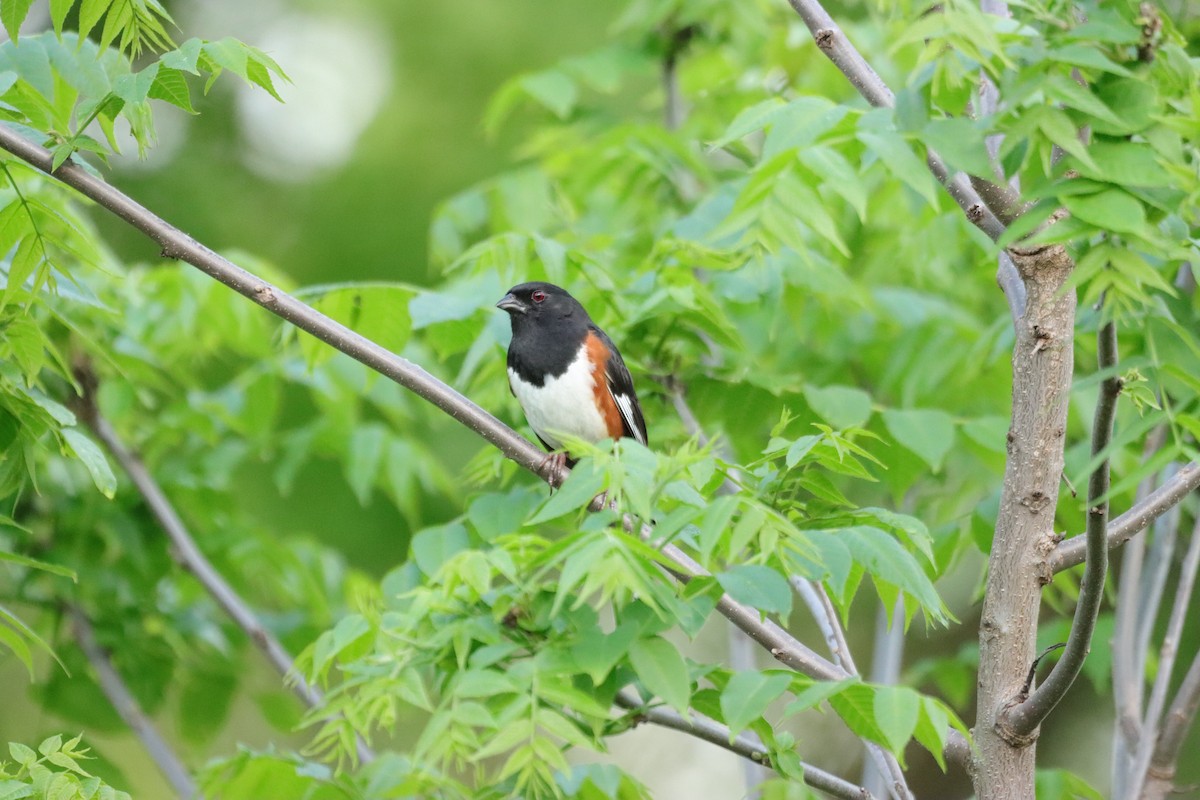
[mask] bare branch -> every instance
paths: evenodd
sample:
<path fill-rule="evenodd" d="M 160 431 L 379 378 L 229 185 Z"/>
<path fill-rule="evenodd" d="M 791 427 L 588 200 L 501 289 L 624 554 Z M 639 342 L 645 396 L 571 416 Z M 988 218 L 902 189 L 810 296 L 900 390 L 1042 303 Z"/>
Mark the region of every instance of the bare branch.
<path fill-rule="evenodd" d="M 1112 521 L 1108 528 L 1107 540 L 1109 550 L 1120 546 L 1145 529 L 1156 519 L 1179 503 L 1200 485 L 1200 462 L 1190 462 L 1179 469 L 1174 476 L 1149 495 Z M 1060 542 L 1050 560 L 1050 567 L 1055 574 L 1084 562 L 1086 535 L 1079 535 Z"/>
<path fill-rule="evenodd" d="M 1163 727 L 1154 750 L 1151 762 L 1154 772 L 1173 774 L 1186 736 L 1200 709 L 1200 653 L 1197 653 L 1190 666 L 1163 723 Z"/>
<path fill-rule="evenodd" d="M 1180 639 L 1190 606 L 1190 602 L 1200 562 L 1200 521 L 1196 522 L 1186 554 L 1182 563 L 1173 606 L 1160 650 L 1160 655 L 1143 725 L 1144 736 L 1139 744 L 1131 796 L 1139 795 L 1158 744 L 1150 733 L 1158 731 L 1172 677 Z"/>
<path fill-rule="evenodd" d="M 848 674 L 859 674 L 839 620 L 826 591 L 821 583 L 794 575 L 790 577 L 790 583 L 800 598 L 804 601 L 820 630 L 835 663 Z"/>
<path fill-rule="evenodd" d="M 97 642 L 92 625 L 79 607 L 71 606 L 70 613 L 75 639 L 95 672 L 101 687 L 109 701 L 125 723 L 141 742 L 142 746 L 176 793 L 180 798 L 192 798 L 196 792 L 195 784 L 189 772 L 172 748 L 162 737 L 152 721 L 145 714 L 122 678 L 115 669 L 108 654 Z"/>
<path fill-rule="evenodd" d="M 614 699 L 615 704 L 635 713 L 635 721 L 643 721 L 680 731 L 716 745 L 762 766 L 771 767 L 770 755 L 764 746 L 745 734 L 732 738 L 727 727 L 706 716 L 692 710 L 687 718 L 664 706 L 647 707 L 630 690 L 621 690 Z M 863 788 L 805 762 L 803 766 L 805 783 L 836 798 L 847 800 L 874 800 L 874 796 Z"/>
<path fill-rule="evenodd" d="M 323 699 L 320 691 L 306 682 L 294 668 L 294 660 L 274 635 L 263 626 L 249 606 L 205 556 L 170 501 L 137 454 L 125 446 L 108 421 L 101 414 L 95 400 L 96 377 L 87 363 L 78 363 L 74 367 L 84 394 L 74 406 L 79 416 L 105 447 L 126 473 L 171 543 L 169 554 L 178 565 L 193 575 L 213 600 L 246 635 L 272 666 L 285 680 L 299 700 L 311 709 L 319 706 Z M 358 758 L 365 763 L 373 760 L 374 755 L 361 737 L 357 742 Z"/>
<path fill-rule="evenodd" d="M 1070 688 L 1080 671 L 1089 650 L 1103 594 L 1103 587 L 1107 572 L 1107 546 L 1106 533 L 1108 514 L 1109 462 L 1105 457 L 1093 471 L 1089 479 L 1086 567 L 1066 648 L 1044 683 L 1035 690 L 1032 695 L 1007 711 L 1005 717 L 1012 730 L 1022 736 L 1030 734 L 1049 714 Z M 1094 421 L 1092 437 L 1092 456 L 1097 456 L 1105 452 L 1112 438 L 1115 410 L 1122 386 L 1122 379 L 1114 374 L 1102 380 Z M 1098 367 L 1100 371 L 1111 371 L 1117 362 L 1117 341 L 1115 323 L 1110 321 L 1102 325 L 1098 337 Z"/>
<path fill-rule="evenodd" d="M 1114 796 L 1124 797 L 1132 796 L 1126 787 L 1132 779 L 1133 761 L 1142 733 L 1142 714 L 1145 650 L 1134 651 L 1138 627 L 1140 586 L 1145 552 L 1145 537 L 1135 538 L 1123 551 L 1119 576 L 1112 649 L 1112 678 L 1116 724 L 1114 729 L 1112 767 L 1112 788 Z M 1142 462 L 1148 463 L 1166 440 L 1166 426 L 1159 426 L 1145 439 Z M 1155 476 L 1151 473 L 1139 483 L 1134 502 L 1142 502 L 1154 489 Z"/>
<path fill-rule="evenodd" d="M 263 627 L 251 609 L 200 550 L 170 501 L 137 455 L 126 448 L 109 423 L 92 404 L 93 397 L 85 391 L 84 403 L 75 406 L 84 421 L 127 474 L 171 543 L 170 554 L 180 567 L 193 574 L 209 595 L 262 653 L 273 668 L 292 683 L 292 691 L 309 709 L 318 706 L 322 699 L 319 690 L 310 686 L 293 669 L 294 661 L 275 636 Z"/>
<path fill-rule="evenodd" d="M 843 73 L 859 93 L 874 107 L 894 107 L 894 94 L 849 40 L 818 0 L 789 0 L 790 4 L 803 20 L 811 32 L 818 47 Z M 940 156 L 930 148 L 927 152 L 927 163 L 930 170 L 964 212 L 969 220 L 992 239 L 997 241 L 1006 227 L 994 214 L 972 186 L 967 176 L 961 173 L 952 174 Z"/>

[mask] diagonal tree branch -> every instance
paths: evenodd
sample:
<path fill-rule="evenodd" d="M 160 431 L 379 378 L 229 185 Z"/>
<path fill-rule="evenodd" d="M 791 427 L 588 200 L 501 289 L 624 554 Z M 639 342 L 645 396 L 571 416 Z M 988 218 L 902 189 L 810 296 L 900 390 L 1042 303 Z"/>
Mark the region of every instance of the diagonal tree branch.
<path fill-rule="evenodd" d="M 544 452 L 481 407 L 418 366 L 371 341 L 205 247 L 101 179 L 68 162 L 53 171 L 50 151 L 25 139 L 11 129 L 0 125 L 0 147 L 64 183 L 159 243 L 165 256 L 186 262 L 292 324 L 425 399 L 496 447 L 503 455 L 544 480 L 562 482 L 570 470 L 551 468 Z M 718 600 L 716 609 L 785 665 L 819 680 L 834 680 L 844 677 L 839 669 L 752 608 L 724 595 Z M 660 550 L 680 567 L 671 573 L 681 580 L 705 574 L 700 565 L 672 544 Z"/>
<path fill-rule="evenodd" d="M 1173 508 L 1200 485 L 1200 462 L 1190 462 L 1179 469 L 1175 475 L 1124 513 L 1112 521 L 1107 530 L 1107 547 L 1112 549 L 1120 546 L 1144 530 L 1155 520 Z M 1048 564 L 1054 574 L 1083 563 L 1086 549 L 1086 533 L 1069 538 L 1059 543 Z"/>
<path fill-rule="evenodd" d="M 1107 569 L 1107 542 L 1106 533 L 1108 514 L 1109 462 L 1106 457 L 1094 469 L 1089 479 L 1086 566 L 1075 613 L 1065 650 L 1044 683 L 1027 698 L 1007 711 L 1004 718 L 1018 736 L 1028 736 L 1049 714 L 1070 688 L 1080 671 L 1089 649 L 1099 611 Z M 1095 414 L 1092 438 L 1092 453 L 1094 457 L 1106 451 L 1112 438 L 1115 410 L 1123 382 L 1119 376 L 1111 375 L 1103 380 Z M 1098 367 L 1100 371 L 1111 371 L 1117 362 L 1117 341 L 1115 323 L 1110 321 L 1101 327 L 1098 337 Z"/>
<path fill-rule="evenodd" d="M 634 722 L 644 721 L 686 733 L 716 745 L 745 758 L 757 765 L 771 767 L 770 754 L 762 744 L 743 734 L 732 738 L 729 728 L 706 716 L 693 711 L 685 718 L 673 710 L 662 706 L 646 706 L 631 691 L 624 690 L 615 695 L 615 704 L 635 713 Z M 804 780 L 807 784 L 840 800 L 874 800 L 874 796 L 869 791 L 810 764 L 803 763 Z"/>
<path fill-rule="evenodd" d="M 76 640 L 94 671 L 104 693 L 127 726 L 140 740 L 143 747 L 180 798 L 192 798 L 196 792 L 196 787 L 190 773 L 171 747 L 162 737 L 154 724 L 145 714 L 123 679 L 116 671 L 108 654 L 96 640 L 94 630 L 89 620 L 78 606 L 72 606 L 69 611 Z"/>
<path fill-rule="evenodd" d="M 81 361 L 75 365 L 76 375 L 84 394 L 74 406 L 78 415 L 111 454 L 129 477 L 171 544 L 170 555 L 179 566 L 193 575 L 209 595 L 234 623 L 239 627 L 290 687 L 299 700 L 309 709 L 319 707 L 324 697 L 319 689 L 308 684 L 294 668 L 294 660 L 275 636 L 262 625 L 251 608 L 205 556 L 171 502 L 138 455 L 127 447 L 100 412 L 95 399 L 97 379 L 89 364 Z M 373 760 L 374 755 L 361 737 L 357 742 L 358 758 L 365 763 Z"/>
<path fill-rule="evenodd" d="M 843 73 L 859 93 L 872 105 L 878 107 L 894 107 L 894 94 L 849 40 L 818 0 L 787 0 L 810 30 L 818 47 Z M 951 173 L 946 164 L 934 150 L 928 149 L 927 162 L 930 170 L 964 212 L 969 221 L 994 240 L 998 240 L 1006 227 L 981 198 L 964 173 Z"/>

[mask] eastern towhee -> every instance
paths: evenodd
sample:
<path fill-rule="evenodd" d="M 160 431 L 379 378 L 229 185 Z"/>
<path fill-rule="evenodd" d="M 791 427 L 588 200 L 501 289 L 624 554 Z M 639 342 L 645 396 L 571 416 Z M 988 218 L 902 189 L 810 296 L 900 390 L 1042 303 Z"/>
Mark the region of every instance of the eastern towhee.
<path fill-rule="evenodd" d="M 581 304 L 562 288 L 546 282 L 529 282 L 514 287 L 496 305 L 510 315 L 513 336 L 507 353 L 507 368 L 511 391 L 518 400 L 531 427 L 545 448 L 553 453 L 546 462 L 573 466 L 575 462 L 559 451 L 563 447 L 562 433 L 593 443 L 608 438 L 631 437 L 643 445 L 647 443 L 646 427 L 630 374 L 616 346 L 604 332 L 594 324 Z"/>

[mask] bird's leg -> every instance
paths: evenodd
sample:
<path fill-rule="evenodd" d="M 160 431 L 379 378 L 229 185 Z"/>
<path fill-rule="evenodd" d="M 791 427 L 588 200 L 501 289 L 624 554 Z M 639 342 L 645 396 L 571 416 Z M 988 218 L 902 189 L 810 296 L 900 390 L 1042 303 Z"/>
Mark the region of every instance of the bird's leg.
<path fill-rule="evenodd" d="M 565 468 L 567 460 L 567 456 L 566 452 L 558 451 L 549 454 L 540 462 L 538 470 L 546 479 L 550 487 L 552 492 L 561 487 L 563 480 L 561 474 Z"/>

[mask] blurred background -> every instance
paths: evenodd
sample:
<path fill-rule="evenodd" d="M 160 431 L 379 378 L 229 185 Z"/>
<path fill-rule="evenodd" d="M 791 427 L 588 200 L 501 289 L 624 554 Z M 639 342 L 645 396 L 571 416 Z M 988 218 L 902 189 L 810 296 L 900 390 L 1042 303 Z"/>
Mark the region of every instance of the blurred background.
<path fill-rule="evenodd" d="M 551 0 L 338 0 L 163 0 L 178 24 L 176 39 L 238 37 L 273 56 L 293 81 L 277 86 L 285 104 L 234 80 L 220 80 L 209 96 L 196 99 L 196 118 L 160 103 L 156 113 L 159 144 L 140 161 L 131 142 L 106 177 L 125 192 L 215 250 L 253 254 L 289 277 L 293 286 L 371 279 L 429 285 L 438 279 L 427 263 L 428 226 L 432 210 L 457 192 L 512 165 L 520 129 L 510 125 L 494 140 L 484 134 L 482 120 L 491 94 L 507 79 L 602 45 L 621 4 Z M 363 506 L 345 482 L 341 463 L 315 458 L 301 470 L 289 495 L 280 494 L 269 468 L 243 468 L 230 484 L 240 506 L 252 508 L 265 529 L 318 538 L 342 553 L 349 563 L 377 578 L 405 559 L 409 527 L 393 503 L 380 495 Z M 740 797 L 740 763 L 733 756 L 674 734 L 642 729 L 617 739 L 613 756 L 664 797 Z M 1112 710 L 1087 691 L 1076 691 L 1040 746 L 1046 760 L 1095 778 L 1106 773 Z M 185 751 L 192 763 L 234 752 L 237 744 L 303 746 L 305 734 L 286 742 L 262 719 L 262 701 L 276 687 L 276 676 L 263 667 L 236 699 L 222 732 Z M 101 757 L 101 773 L 139 799 L 166 796 L 166 784 L 98 696 L 96 731 L 86 737 Z M 913 657 L 951 654 L 972 637 L 976 626 L 973 589 L 982 564 L 976 559 L 938 586 L 964 624 L 937 642 L 915 641 Z M 60 732 L 62 723 L 37 704 L 16 697 L 0 716 L 0 738 L 37 742 L 35 734 Z M 125 262 L 159 262 L 158 250 L 144 238 L 106 214 L 92 216 Z M 849 734 L 817 742 L 800 734 L 817 763 L 851 777 L 860 754 Z M 30 684 L 18 664 L 0 667 L 0 679 L 35 694 L 71 690 L 70 681 Z M 713 654 L 726 648 L 724 625 L 710 625 L 695 646 Z M 873 632 L 866 624 L 851 632 L 856 650 L 865 653 Z M 460 509 L 430 509 L 426 522 L 449 518 Z M 169 720 L 162 725 L 169 737 L 190 738 Z M 478 448 L 470 436 L 463 436 L 462 461 Z M 865 620 L 871 619 L 873 597 L 863 597 Z M 801 629 L 802 638 L 812 641 L 816 631 Z"/>

